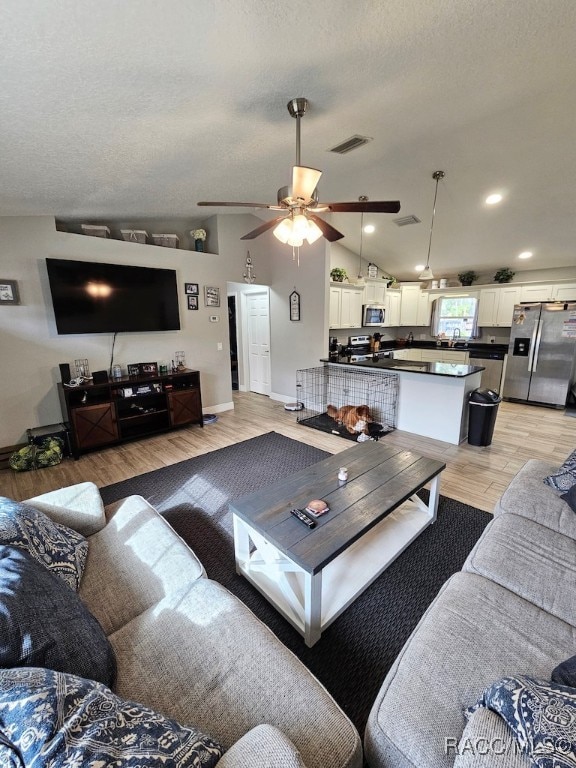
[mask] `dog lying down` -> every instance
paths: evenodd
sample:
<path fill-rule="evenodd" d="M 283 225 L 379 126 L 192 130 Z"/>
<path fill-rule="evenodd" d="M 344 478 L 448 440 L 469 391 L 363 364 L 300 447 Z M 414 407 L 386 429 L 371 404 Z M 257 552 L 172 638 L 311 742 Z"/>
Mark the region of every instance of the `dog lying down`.
<path fill-rule="evenodd" d="M 334 405 L 327 405 L 327 415 L 335 420 L 339 425 L 343 426 L 350 436 L 357 435 L 356 441 L 361 442 L 369 440 L 378 440 L 378 438 L 389 432 L 392 428 L 387 425 L 373 422 L 369 407 L 366 405 L 355 406 L 347 405 L 337 409 Z"/>

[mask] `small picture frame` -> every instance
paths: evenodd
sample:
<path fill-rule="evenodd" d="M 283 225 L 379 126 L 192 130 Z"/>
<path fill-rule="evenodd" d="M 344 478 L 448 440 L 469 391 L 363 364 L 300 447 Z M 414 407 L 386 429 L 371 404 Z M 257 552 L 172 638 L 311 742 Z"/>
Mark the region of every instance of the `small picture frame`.
<path fill-rule="evenodd" d="M 143 374 L 150 375 L 157 375 L 158 371 L 158 367 L 156 362 L 146 362 L 139 364 L 140 374 L 145 375 Z"/>
<path fill-rule="evenodd" d="M 219 287 L 213 287 L 205 286 L 204 290 L 205 294 L 205 306 L 210 307 L 220 307 L 220 291 Z"/>
<path fill-rule="evenodd" d="M 17 281 L 14 280 L 0 279 L 0 305 L 16 305 L 20 304 L 19 294 Z"/>
<path fill-rule="evenodd" d="M 198 296 L 199 294 L 199 285 L 195 283 L 185 283 L 185 292 L 187 296 Z M 189 309 L 191 308 L 190 306 Z"/>
<path fill-rule="evenodd" d="M 140 373 L 140 365 L 138 364 L 128 364 L 127 367 L 128 377 L 134 376 L 138 376 Z"/>
<path fill-rule="evenodd" d="M 188 310 L 197 310 L 199 309 L 198 300 L 198 296 L 191 295 L 187 295 L 187 306 Z"/>
<path fill-rule="evenodd" d="M 301 303 L 300 298 L 300 294 L 295 290 L 289 295 L 289 303 L 290 321 L 300 321 L 301 317 L 300 312 L 300 307 Z"/>

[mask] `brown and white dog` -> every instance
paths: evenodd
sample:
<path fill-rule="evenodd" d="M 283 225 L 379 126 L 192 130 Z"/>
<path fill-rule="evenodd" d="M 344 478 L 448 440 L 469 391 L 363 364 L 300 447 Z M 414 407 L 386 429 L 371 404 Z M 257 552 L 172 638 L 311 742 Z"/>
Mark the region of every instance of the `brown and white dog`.
<path fill-rule="evenodd" d="M 332 405 L 327 405 L 327 414 L 337 422 L 344 425 L 347 431 L 351 434 L 360 433 L 369 434 L 368 427 L 368 423 L 372 421 L 368 405 L 353 406 L 349 404 L 338 409 Z"/>

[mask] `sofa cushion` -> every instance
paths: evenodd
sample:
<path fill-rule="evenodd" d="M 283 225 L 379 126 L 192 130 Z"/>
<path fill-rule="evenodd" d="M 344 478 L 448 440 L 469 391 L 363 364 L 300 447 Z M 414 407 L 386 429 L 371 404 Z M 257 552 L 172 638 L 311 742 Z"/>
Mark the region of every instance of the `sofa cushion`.
<path fill-rule="evenodd" d="M 18 502 L 5 497 L 0 497 L 0 543 L 13 545 L 25 549 L 41 564 L 55 573 L 73 589 L 78 590 L 85 563 L 88 549 L 88 542 L 82 535 L 71 529 L 53 521 L 42 512 L 29 505 Z"/>
<path fill-rule="evenodd" d="M 197 726 L 210 732 L 227 749 L 258 724 L 267 723 L 281 730 L 294 744 L 307 768 L 360 768 L 363 760 L 358 732 L 327 692 L 304 666 L 248 608 L 222 586 L 208 579 L 198 579 L 179 591 L 171 594 L 110 636 L 118 661 L 117 695 L 141 701 L 150 707 L 184 724 L 191 720 Z"/>
<path fill-rule="evenodd" d="M 456 755 L 453 768 L 531 768 L 532 764 L 522 752 L 521 748 L 512 732 L 501 717 L 491 710 L 481 707 L 470 715 L 459 743 L 454 749 L 451 742 L 449 748 L 450 752 Z"/>
<path fill-rule="evenodd" d="M 74 676 L 39 668 L 0 670 L 0 729 L 13 745 L 14 764 L 19 765 L 18 755 L 22 756 L 24 765 L 49 765 L 53 768 L 71 768 L 75 766 L 113 766 L 117 768 L 156 768 L 163 765 L 200 768 L 214 768 L 223 752 L 223 748 L 210 737 L 193 728 L 182 726 L 135 702 L 123 701 L 103 685 Z M 9 748 L 0 746 L 0 757 L 8 752 Z M 1 765 L 10 765 L 5 759 Z"/>
<path fill-rule="evenodd" d="M 576 485 L 574 485 L 565 493 L 561 497 L 568 505 L 572 511 L 576 512 Z"/>
<path fill-rule="evenodd" d="M 495 682 L 485 690 L 472 711 L 479 706 L 489 708 L 500 715 L 514 734 L 523 751 L 537 768 L 574 768 L 576 753 L 576 690 L 550 682 L 541 681 L 525 676 L 511 676 Z"/>
<path fill-rule="evenodd" d="M 26 500 L 26 503 L 43 512 L 54 521 L 65 525 L 86 536 L 90 536 L 102 528 L 106 522 L 103 502 L 97 486 L 92 482 L 83 482 L 46 493 Z"/>
<path fill-rule="evenodd" d="M 115 675 L 115 660 L 112 648 L 96 619 L 89 613 L 75 592 L 53 572 L 45 568 L 26 551 L 12 546 L 0 545 L 0 667 L 29 666 L 41 666 L 90 678 L 111 685 Z"/>
<path fill-rule="evenodd" d="M 576 517 L 565 501 L 543 482 L 543 478 L 556 468 L 552 465 L 540 460 L 533 459 L 526 462 L 511 482 L 496 505 L 494 511 L 494 516 L 511 513 L 528 518 L 558 532 L 576 539 Z"/>
<path fill-rule="evenodd" d="M 90 538 L 89 552 L 79 594 L 93 614 L 98 618 L 106 633 L 110 634 L 172 592 L 203 576 L 205 572 L 202 565 L 194 553 L 154 508 L 141 496 L 131 496 L 106 508 L 107 525 Z"/>
<path fill-rule="evenodd" d="M 544 479 L 545 483 L 558 492 L 564 492 L 568 490 L 576 484 L 576 450 L 574 450 L 563 463 L 558 470 L 548 475 Z"/>
<path fill-rule="evenodd" d="M 576 626 L 576 541 L 528 519 L 512 514 L 505 514 L 491 521 L 464 563 L 463 570 L 481 575 L 494 581 L 571 625 Z"/>
<path fill-rule="evenodd" d="M 574 688 L 576 688 L 576 656 L 571 656 L 571 657 L 557 665 L 552 672 L 551 676 L 551 680 L 556 683 Z"/>
<path fill-rule="evenodd" d="M 417 626 L 386 677 L 370 714 L 365 739 L 366 756 L 370 766 L 394 766 L 398 768 L 446 768 L 454 763 L 454 755 L 446 754 L 445 739 L 460 739 L 465 723 L 463 711 L 478 699 L 484 689 L 494 681 L 511 674 L 528 673 L 545 679 L 560 659 L 574 653 L 575 628 L 549 614 L 494 582 L 472 573 L 459 572 L 448 580 Z"/>
<path fill-rule="evenodd" d="M 271 768 L 277 766 L 284 768 L 306 768 L 299 753 L 290 740 L 278 729 L 272 726 L 263 724 L 255 727 L 242 737 L 228 750 L 217 764 L 217 768 Z"/>

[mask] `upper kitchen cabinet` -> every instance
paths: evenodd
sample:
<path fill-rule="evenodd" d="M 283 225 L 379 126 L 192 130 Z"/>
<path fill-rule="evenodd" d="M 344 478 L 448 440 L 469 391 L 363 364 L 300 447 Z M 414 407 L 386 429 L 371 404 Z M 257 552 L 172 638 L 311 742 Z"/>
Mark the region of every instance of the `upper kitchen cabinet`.
<path fill-rule="evenodd" d="M 558 284 L 554 286 L 553 298 L 556 300 L 565 301 L 572 301 L 576 300 L 576 283 L 568 283 L 566 284 Z"/>
<path fill-rule="evenodd" d="M 514 305 L 520 302 L 521 290 L 520 286 L 507 285 L 500 287 L 493 287 L 479 290 L 479 296 L 478 325 L 481 327 L 511 327 Z"/>
<path fill-rule="evenodd" d="M 401 291 L 396 289 L 391 289 L 386 291 L 385 308 L 385 316 L 384 327 L 396 327 L 400 325 L 401 299 Z"/>
<path fill-rule="evenodd" d="M 330 293 L 329 318 L 329 327 L 334 329 L 343 328 L 360 328 L 362 325 L 362 308 L 364 292 L 362 288 L 351 286 L 330 286 Z"/>
<path fill-rule="evenodd" d="M 417 326 L 419 297 L 422 292 L 419 284 L 417 285 L 402 285 L 401 290 L 400 326 Z"/>
<path fill-rule="evenodd" d="M 371 281 L 373 280 L 367 280 L 364 290 L 364 304 L 378 304 L 385 305 L 386 289 L 386 282 L 382 280 Z"/>
<path fill-rule="evenodd" d="M 555 300 L 562 301 L 572 301 L 576 300 L 576 283 L 559 283 L 555 284 L 551 283 L 543 284 L 533 283 L 535 284 L 526 284 L 521 287 L 521 302 L 530 302 L 551 301 Z"/>

